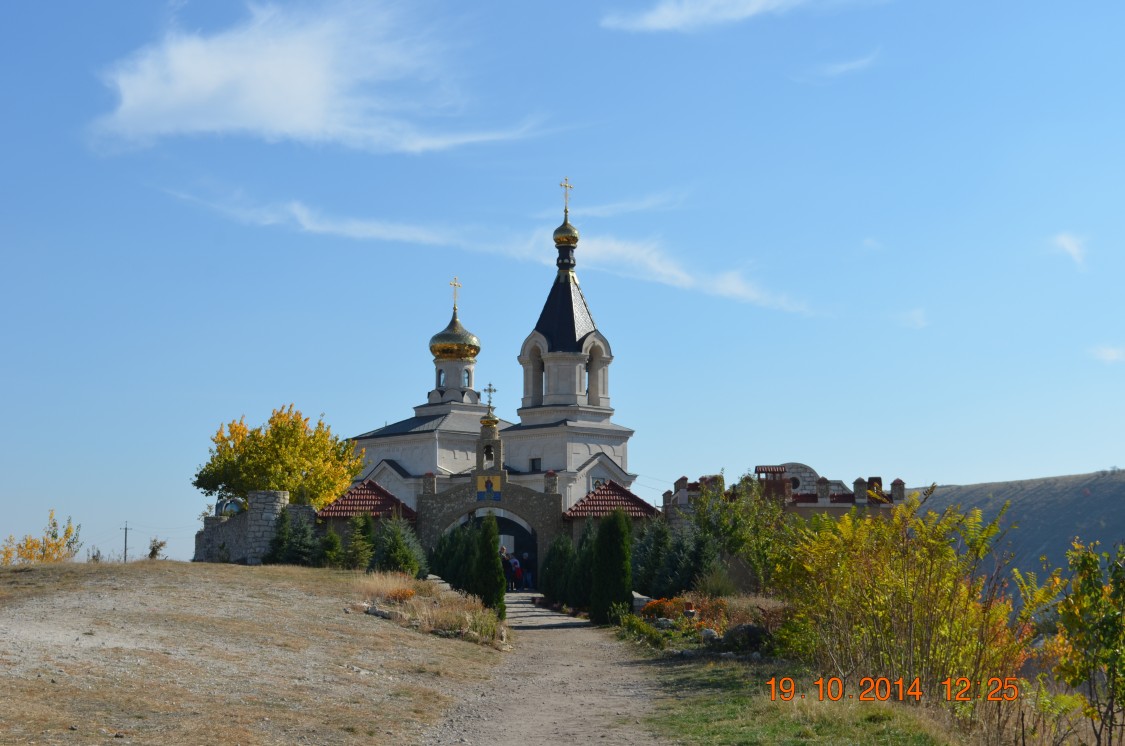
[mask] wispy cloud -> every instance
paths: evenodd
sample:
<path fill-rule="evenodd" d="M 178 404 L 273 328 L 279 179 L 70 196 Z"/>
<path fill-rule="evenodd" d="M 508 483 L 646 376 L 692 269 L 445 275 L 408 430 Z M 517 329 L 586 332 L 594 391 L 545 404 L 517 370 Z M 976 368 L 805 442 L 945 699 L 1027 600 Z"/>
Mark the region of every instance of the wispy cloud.
<path fill-rule="evenodd" d="M 819 72 L 822 77 L 837 77 L 858 72 L 870 67 L 875 63 L 879 56 L 880 50 L 875 51 L 863 57 L 854 59 L 825 65 L 820 68 Z"/>
<path fill-rule="evenodd" d="M 455 243 L 456 233 L 419 225 L 370 219 L 342 218 L 327 215 L 296 200 L 274 205 L 250 205 L 237 195 L 225 201 L 207 200 L 188 193 L 168 190 L 168 193 L 180 199 L 204 206 L 242 223 L 261 226 L 281 226 L 294 228 L 302 232 L 360 240 L 406 243 L 435 246 L 448 246 Z"/>
<path fill-rule="evenodd" d="M 603 27 L 630 31 L 692 31 L 711 26 L 742 21 L 767 13 L 782 13 L 792 8 L 808 3 L 810 0 L 661 0 L 647 10 L 636 12 L 616 12 L 605 15 L 601 22 Z"/>
<path fill-rule="evenodd" d="M 1056 248 L 1067 255 L 1079 266 L 1084 266 L 1085 256 L 1085 239 L 1069 233 L 1060 233 L 1053 237 L 1053 243 Z"/>
<path fill-rule="evenodd" d="M 685 198 L 685 194 L 660 193 L 643 196 L 638 198 L 600 205 L 586 205 L 572 206 L 569 213 L 575 217 L 593 217 L 597 218 L 612 217 L 624 214 L 640 212 L 646 212 L 660 209 L 673 208 L 682 204 Z M 560 215 L 561 210 L 555 208 L 550 210 L 544 210 L 534 216 L 538 219 L 552 219 Z"/>
<path fill-rule="evenodd" d="M 898 321 L 901 326 L 911 329 L 916 329 L 920 330 L 929 326 L 928 316 L 924 308 L 913 308 L 898 315 Z"/>
<path fill-rule="evenodd" d="M 250 5 L 248 17 L 237 25 L 209 34 L 171 30 L 158 41 L 113 64 L 103 75 L 105 84 L 118 94 L 116 110 L 95 122 L 96 133 L 139 146 L 169 136 L 235 134 L 253 136 L 269 141 L 290 140 L 308 143 L 331 143 L 369 151 L 423 152 L 472 143 L 526 136 L 533 129 L 531 122 L 499 129 L 451 129 L 422 124 L 459 111 L 464 104 L 449 79 L 443 48 L 434 31 L 420 30 L 399 11 L 391 11 L 385 3 L 325 3 L 300 8 Z"/>
<path fill-rule="evenodd" d="M 553 264 L 555 255 L 545 249 L 551 246 L 550 231 L 539 230 L 508 241 L 496 240 L 497 232 L 474 228 L 441 228 L 363 218 L 352 218 L 327 215 L 298 201 L 263 206 L 250 204 L 239 194 L 222 201 L 201 198 L 186 192 L 168 191 L 172 196 L 204 206 L 237 221 L 251 225 L 286 227 L 304 232 L 365 241 L 411 244 L 504 255 L 525 261 Z M 578 251 L 579 265 L 630 278 L 726 298 L 771 309 L 806 314 L 810 312 L 804 304 L 777 293 L 766 291 L 738 270 L 708 271 L 690 267 L 668 253 L 658 241 L 625 240 L 607 236 L 582 238 Z"/>
<path fill-rule="evenodd" d="M 1104 345 L 1094 348 L 1091 352 L 1092 356 L 1098 360 L 1107 363 L 1116 363 L 1125 361 L 1125 347 L 1116 347 Z"/>

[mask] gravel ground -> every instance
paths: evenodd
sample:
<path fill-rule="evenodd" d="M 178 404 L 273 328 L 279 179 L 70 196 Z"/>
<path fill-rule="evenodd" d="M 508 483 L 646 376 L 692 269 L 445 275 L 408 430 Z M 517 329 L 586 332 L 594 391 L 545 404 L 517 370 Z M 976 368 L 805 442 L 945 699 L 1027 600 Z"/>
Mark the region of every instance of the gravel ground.
<path fill-rule="evenodd" d="M 514 634 L 515 650 L 493 669 L 491 681 L 465 685 L 456 695 L 460 700 L 442 721 L 423 734 L 422 742 L 428 746 L 451 744 L 487 744 L 491 746 L 525 746 L 529 744 L 582 744 L 599 741 L 620 744 L 665 744 L 645 728 L 642 720 L 658 706 L 659 689 L 649 663 L 611 635 L 610 631 L 593 627 L 589 623 L 533 606 L 532 594 L 516 593 L 507 595 L 508 622 Z"/>

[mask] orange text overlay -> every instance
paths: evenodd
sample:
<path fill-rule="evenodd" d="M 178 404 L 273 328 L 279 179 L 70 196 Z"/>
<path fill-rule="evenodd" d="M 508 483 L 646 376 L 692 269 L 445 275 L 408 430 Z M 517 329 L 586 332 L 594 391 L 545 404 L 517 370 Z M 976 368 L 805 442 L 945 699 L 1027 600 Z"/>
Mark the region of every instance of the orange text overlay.
<path fill-rule="evenodd" d="M 809 691 L 799 691 L 793 679 L 789 677 L 776 677 L 765 681 L 771 700 L 789 701 L 809 699 L 835 701 L 847 700 L 864 701 L 920 701 L 925 696 L 936 696 L 952 702 L 987 701 L 1013 701 L 1019 698 L 1019 681 L 1016 677 L 971 679 L 963 677 L 950 677 L 939 682 L 938 692 L 924 693 L 918 678 L 910 679 L 879 677 L 864 677 L 860 679 L 858 689 L 848 689 L 839 677 L 821 678 L 814 681 Z"/>

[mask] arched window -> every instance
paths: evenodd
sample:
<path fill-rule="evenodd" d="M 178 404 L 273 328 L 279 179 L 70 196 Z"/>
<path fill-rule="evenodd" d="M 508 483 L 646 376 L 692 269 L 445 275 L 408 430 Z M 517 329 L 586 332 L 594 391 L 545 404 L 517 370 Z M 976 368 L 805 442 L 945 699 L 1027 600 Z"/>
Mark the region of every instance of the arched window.
<path fill-rule="evenodd" d="M 590 406 L 603 406 L 602 400 L 606 395 L 604 388 L 604 380 L 606 364 L 604 352 L 599 346 L 593 346 L 590 351 L 586 369 L 586 389 L 587 401 Z"/>
<path fill-rule="evenodd" d="M 437 388 L 445 388 L 445 371 L 440 368 L 437 372 Z"/>
<path fill-rule="evenodd" d="M 467 368 L 462 371 L 462 388 L 471 388 L 470 372 Z"/>

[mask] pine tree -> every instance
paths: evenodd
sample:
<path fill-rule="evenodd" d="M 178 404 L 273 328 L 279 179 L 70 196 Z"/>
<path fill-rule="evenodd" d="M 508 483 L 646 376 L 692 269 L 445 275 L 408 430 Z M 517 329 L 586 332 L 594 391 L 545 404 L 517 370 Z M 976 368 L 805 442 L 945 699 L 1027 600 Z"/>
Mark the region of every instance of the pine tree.
<path fill-rule="evenodd" d="M 408 535 L 413 535 L 413 531 L 405 520 L 397 517 L 382 520 L 376 533 L 374 568 L 381 572 L 401 572 L 413 576 L 418 575 L 422 565 L 418 551 L 410 544 Z"/>
<path fill-rule="evenodd" d="M 632 604 L 631 550 L 632 534 L 628 519 L 622 510 L 617 509 L 601 520 L 594 543 L 590 614 L 591 621 L 597 624 L 605 624 L 609 622 L 611 607 L 616 604 Z"/>
<path fill-rule="evenodd" d="M 314 565 L 319 547 L 314 535 L 313 529 L 310 521 L 297 519 L 291 522 L 291 530 L 289 540 L 283 552 L 281 561 L 286 564 L 305 566 Z M 287 510 L 283 510 L 283 514 L 289 513 Z"/>
<path fill-rule="evenodd" d="M 359 570 L 367 570 L 373 555 L 373 548 L 364 530 L 364 516 L 356 516 L 349 520 L 351 531 L 344 555 L 344 568 Z"/>
<path fill-rule="evenodd" d="M 283 562 L 283 557 L 292 535 L 292 528 L 289 511 L 282 510 L 275 523 L 275 533 L 270 545 L 270 549 L 262 559 L 264 564 L 277 564 Z"/>
<path fill-rule="evenodd" d="M 480 525 L 471 591 L 480 597 L 485 606 L 492 608 L 500 619 L 504 619 L 506 615 L 505 600 L 506 583 L 499 551 L 499 536 L 497 522 L 494 515 L 489 512 Z"/>
<path fill-rule="evenodd" d="M 343 544 L 341 538 L 330 524 L 321 542 L 320 555 L 324 566 L 331 568 L 338 568 L 342 566 L 344 559 Z"/>

